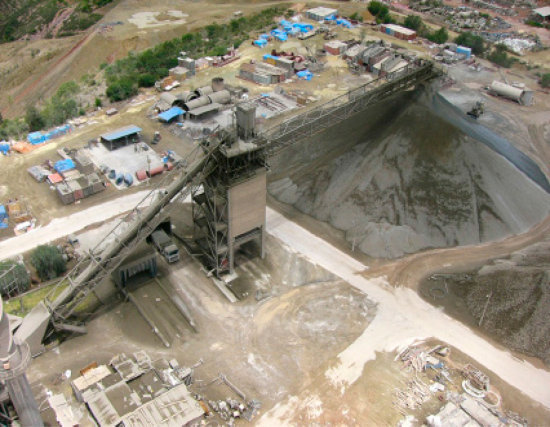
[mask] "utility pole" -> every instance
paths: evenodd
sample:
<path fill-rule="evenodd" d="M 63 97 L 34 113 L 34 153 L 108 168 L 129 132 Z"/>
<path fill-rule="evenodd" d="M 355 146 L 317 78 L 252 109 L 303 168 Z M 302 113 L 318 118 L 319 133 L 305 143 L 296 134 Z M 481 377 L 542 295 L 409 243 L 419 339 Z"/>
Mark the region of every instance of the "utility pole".
<path fill-rule="evenodd" d="M 489 304 L 490 299 L 492 295 L 492 290 L 487 296 L 487 300 L 484 307 L 480 320 L 478 326 L 481 326 L 487 309 Z"/>

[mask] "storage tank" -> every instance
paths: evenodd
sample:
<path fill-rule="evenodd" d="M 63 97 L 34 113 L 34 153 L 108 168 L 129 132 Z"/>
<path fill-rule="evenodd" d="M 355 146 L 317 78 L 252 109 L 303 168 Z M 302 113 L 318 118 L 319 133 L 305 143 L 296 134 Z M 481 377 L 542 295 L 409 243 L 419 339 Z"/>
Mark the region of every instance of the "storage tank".
<path fill-rule="evenodd" d="M 133 178 L 131 174 L 127 173 L 124 176 L 124 181 L 127 186 L 131 186 L 133 183 Z"/>
<path fill-rule="evenodd" d="M 224 80 L 223 78 L 219 77 L 214 77 L 212 80 L 212 81 L 211 85 L 214 92 L 217 92 L 225 89 Z"/>
<path fill-rule="evenodd" d="M 220 91 L 212 93 L 213 94 L 208 95 L 208 97 L 212 103 L 226 104 L 230 102 L 231 97 L 229 91 L 224 89 Z"/>
<path fill-rule="evenodd" d="M 498 95 L 511 99 L 523 105 L 531 105 L 533 98 L 533 93 L 531 90 L 518 88 L 498 81 L 493 81 L 491 85 L 491 90 Z"/>
<path fill-rule="evenodd" d="M 160 166 L 153 168 L 148 171 L 147 174 L 150 177 L 163 173 L 164 169 L 164 166 Z"/>
<path fill-rule="evenodd" d="M 208 95 L 214 92 L 212 86 L 205 86 L 195 90 L 195 93 L 200 97 L 207 95 Z"/>
<path fill-rule="evenodd" d="M 142 181 L 146 179 L 147 177 L 147 172 L 144 170 L 140 170 L 136 172 L 136 178 L 140 181 Z"/>
<path fill-rule="evenodd" d="M 122 173 L 118 173 L 116 176 L 116 177 L 115 181 L 117 185 L 121 185 L 123 183 L 124 179 L 124 175 Z"/>
<path fill-rule="evenodd" d="M 184 104 L 183 107 L 184 110 L 188 111 L 210 104 L 210 100 L 208 96 L 202 96 L 200 97 L 192 100 Z"/>

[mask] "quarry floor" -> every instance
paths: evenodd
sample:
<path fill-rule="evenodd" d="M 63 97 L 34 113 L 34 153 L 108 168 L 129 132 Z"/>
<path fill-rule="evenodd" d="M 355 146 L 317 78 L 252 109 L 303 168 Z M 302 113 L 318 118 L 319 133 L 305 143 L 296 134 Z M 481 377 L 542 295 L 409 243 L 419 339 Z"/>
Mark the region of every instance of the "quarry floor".
<path fill-rule="evenodd" d="M 68 340 L 35 359 L 29 370 L 29 379 L 40 397 L 47 390 L 71 395 L 69 380 L 59 381 L 59 374 L 70 369 L 73 379 L 82 368 L 92 362 L 106 363 L 118 352 L 132 353 L 144 348 L 154 359 L 175 357 L 183 366 L 191 366 L 201 359 L 203 363 L 196 369 L 196 392 L 208 399 L 219 399 L 232 395 L 226 387 L 217 383 L 201 388 L 222 372 L 251 398 L 262 401 L 261 416 L 254 421 L 259 425 L 298 425 L 309 423 L 394 425 L 403 417 L 392 404 L 393 389 L 403 387 L 406 377 L 393 359 L 397 351 L 420 340 L 434 340 L 452 345 L 454 357 L 464 362 L 472 362 L 490 376 L 503 400 L 503 407 L 525 416 L 533 426 L 546 424 L 550 418 L 550 392 L 546 386 L 550 380 L 550 372 L 521 359 L 515 354 L 481 337 L 469 328 L 422 300 L 417 293 L 406 287 L 393 288 L 384 277 L 366 278 L 363 273 L 367 267 L 273 209 L 268 209 L 268 247 L 266 259 L 261 260 L 253 248 L 237 257 L 237 271 L 241 280 L 250 286 L 249 297 L 231 305 L 207 277 L 199 264 L 186 255 L 173 267 L 162 264 L 160 281 L 177 293 L 188 306 L 197 328 L 195 333 L 177 312 L 168 313 L 169 306 L 155 284 L 147 284 L 134 294 L 148 303 L 155 319 L 176 319 L 168 325 L 172 347 L 165 348 L 130 302 L 120 303 L 90 322 L 88 334 Z M 264 298 L 259 301 L 253 296 L 260 289 Z M 74 406 L 73 411 L 85 414 L 83 408 Z M 416 411 L 420 421 L 426 413 Z"/>

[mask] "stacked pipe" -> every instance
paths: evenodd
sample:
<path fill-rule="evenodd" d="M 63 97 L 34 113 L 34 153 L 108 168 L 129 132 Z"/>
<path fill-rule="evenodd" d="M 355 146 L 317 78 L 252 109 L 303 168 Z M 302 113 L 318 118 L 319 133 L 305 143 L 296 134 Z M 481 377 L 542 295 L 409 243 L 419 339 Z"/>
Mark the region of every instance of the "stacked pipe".
<path fill-rule="evenodd" d="M 17 343 L 13 338 L 7 314 L 3 310 L 2 300 L 0 296 L 0 380 L 6 384 L 11 401 L 17 413 L 22 426 L 42 427 L 43 423 L 38 407 L 31 390 L 25 371 L 30 359 L 30 351 L 27 343 Z"/>

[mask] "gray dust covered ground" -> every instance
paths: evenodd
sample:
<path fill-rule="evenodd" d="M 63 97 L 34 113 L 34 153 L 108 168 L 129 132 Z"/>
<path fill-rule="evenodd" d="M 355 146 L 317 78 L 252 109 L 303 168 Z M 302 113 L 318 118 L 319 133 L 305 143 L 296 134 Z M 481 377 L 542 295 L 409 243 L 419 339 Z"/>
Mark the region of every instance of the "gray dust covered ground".
<path fill-rule="evenodd" d="M 546 217 L 550 206 L 548 194 L 500 155 L 435 115 L 429 108 L 431 97 L 419 92 L 406 94 L 382 104 L 374 110 L 353 118 L 286 151 L 272 162 L 277 173 L 271 176 L 269 191 L 279 201 L 292 205 L 301 211 L 344 231 L 346 240 L 373 258 L 394 258 L 429 248 L 474 244 L 498 239 L 525 231 Z"/>
<path fill-rule="evenodd" d="M 447 274 L 436 274 L 424 279 L 419 288 L 420 293 L 427 301 L 443 307 L 450 314 L 484 333 L 489 335 L 508 347 L 528 355 L 536 356 L 550 366 L 550 325 L 548 321 L 548 314 L 550 310 L 550 240 L 548 236 L 544 241 L 534 244 L 512 254 L 508 257 L 498 259 L 466 271 Z"/>
<path fill-rule="evenodd" d="M 70 369 L 74 378 L 80 369 L 92 362 L 107 363 L 116 354 L 122 352 L 129 354 L 144 349 L 154 359 L 175 357 L 182 366 L 191 366 L 201 359 L 205 362 L 195 371 L 196 384 L 191 389 L 210 399 L 223 399 L 232 394 L 227 387 L 214 384 L 205 388 L 200 387 L 220 373 L 224 374 L 251 398 L 261 400 L 263 412 L 288 395 L 298 393 L 301 388 L 319 374 L 319 368 L 353 342 L 369 324 L 376 312 L 376 307 L 363 294 L 319 267 L 310 263 L 284 246 L 275 238 L 267 237 L 267 257 L 238 255 L 237 270 L 242 286 L 250 286 L 249 298 L 232 305 L 222 295 L 197 262 L 186 256 L 170 269 L 162 260 L 160 281 L 166 287 L 179 295 L 188 306 L 197 328 L 196 334 L 183 320 L 168 326 L 173 329 L 168 335 L 174 339 L 170 348 L 165 348 L 130 302 L 122 303 L 91 321 L 86 335 L 73 338 L 34 360 L 29 369 L 29 377 L 35 389 L 61 391 L 70 396 L 69 382 L 55 382 L 60 373 Z M 170 303 L 164 300 L 155 283 L 151 281 L 134 294 L 150 306 L 149 314 L 154 318 L 178 318 L 166 313 Z M 262 290 L 262 301 L 256 301 L 254 289 Z M 258 252 L 252 246 L 251 253 Z"/>

